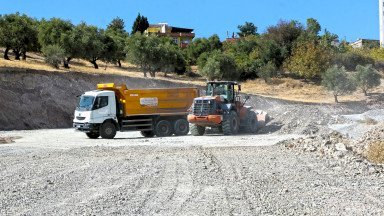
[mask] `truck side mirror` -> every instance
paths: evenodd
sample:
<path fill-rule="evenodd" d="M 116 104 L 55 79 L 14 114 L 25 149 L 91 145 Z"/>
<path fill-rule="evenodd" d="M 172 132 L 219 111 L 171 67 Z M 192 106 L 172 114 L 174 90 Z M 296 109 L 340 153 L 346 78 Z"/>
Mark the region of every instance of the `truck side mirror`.
<path fill-rule="evenodd" d="M 241 85 L 238 85 L 238 91 L 241 91 Z"/>

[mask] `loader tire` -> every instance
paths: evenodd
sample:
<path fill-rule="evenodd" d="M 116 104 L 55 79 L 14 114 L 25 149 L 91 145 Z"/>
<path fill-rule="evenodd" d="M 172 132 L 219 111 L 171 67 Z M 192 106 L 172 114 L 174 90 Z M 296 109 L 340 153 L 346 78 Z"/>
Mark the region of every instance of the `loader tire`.
<path fill-rule="evenodd" d="M 163 137 L 170 136 L 172 134 L 172 130 L 171 123 L 167 120 L 162 120 L 158 122 L 155 127 L 155 133 L 157 137 Z"/>
<path fill-rule="evenodd" d="M 205 127 L 193 124 L 192 124 L 190 128 L 191 134 L 194 136 L 203 136 L 205 132 L 206 127 L 205 129 Z"/>
<path fill-rule="evenodd" d="M 257 118 L 255 112 L 251 111 L 250 111 L 247 116 L 247 123 L 245 127 L 244 125 L 244 132 L 247 133 L 256 133 L 257 131 Z"/>
<path fill-rule="evenodd" d="M 180 136 L 187 135 L 189 132 L 189 122 L 185 119 L 178 119 L 174 124 L 174 133 L 176 136 Z"/>
<path fill-rule="evenodd" d="M 223 121 L 222 126 L 223 130 L 223 134 L 226 135 L 234 135 L 238 133 L 239 131 L 240 122 L 237 114 L 235 111 L 231 111 L 226 117 Z"/>
<path fill-rule="evenodd" d="M 112 122 L 108 121 L 102 124 L 100 128 L 100 134 L 102 138 L 107 139 L 113 139 L 115 137 L 116 133 L 116 127 Z"/>
<path fill-rule="evenodd" d="M 92 139 L 96 139 L 101 135 L 99 133 L 89 132 L 86 133 L 86 134 L 88 138 Z"/>
<path fill-rule="evenodd" d="M 142 131 L 140 132 L 142 136 L 147 138 L 151 138 L 155 136 L 155 133 L 152 131 Z"/>

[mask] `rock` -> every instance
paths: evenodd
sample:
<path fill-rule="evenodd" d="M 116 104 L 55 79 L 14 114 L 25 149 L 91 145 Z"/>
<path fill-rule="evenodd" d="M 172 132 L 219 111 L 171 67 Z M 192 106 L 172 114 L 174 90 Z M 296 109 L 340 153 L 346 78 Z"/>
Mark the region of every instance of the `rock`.
<path fill-rule="evenodd" d="M 346 147 L 343 143 L 338 143 L 335 145 L 335 149 L 338 151 L 348 151 Z"/>

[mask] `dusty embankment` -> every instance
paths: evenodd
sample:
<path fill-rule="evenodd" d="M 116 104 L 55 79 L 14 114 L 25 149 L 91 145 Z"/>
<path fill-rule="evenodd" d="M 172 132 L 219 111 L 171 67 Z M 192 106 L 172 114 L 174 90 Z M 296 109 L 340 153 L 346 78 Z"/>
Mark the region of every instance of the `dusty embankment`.
<path fill-rule="evenodd" d="M 23 69 L 8 69 L 0 68 L 0 130 L 40 129 L 41 128 L 67 128 L 72 126 L 72 116 L 78 100 L 77 96 L 82 94 L 83 92 L 95 89 L 97 83 L 113 82 L 116 83 L 125 83 L 131 88 L 170 87 L 175 87 L 183 85 L 162 80 L 148 79 L 130 77 L 115 75 L 90 74 L 74 72 L 52 72 Z"/>

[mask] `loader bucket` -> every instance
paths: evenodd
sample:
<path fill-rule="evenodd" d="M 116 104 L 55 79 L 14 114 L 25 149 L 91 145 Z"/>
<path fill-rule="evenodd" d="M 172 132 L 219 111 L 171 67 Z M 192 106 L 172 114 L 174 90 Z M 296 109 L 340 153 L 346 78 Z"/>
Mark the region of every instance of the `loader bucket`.
<path fill-rule="evenodd" d="M 258 130 L 264 127 L 265 127 L 265 126 L 268 122 L 269 118 L 268 114 L 264 111 L 260 110 L 256 110 L 258 111 L 254 111 L 256 112 L 257 122 L 258 128 L 257 128 Z"/>

